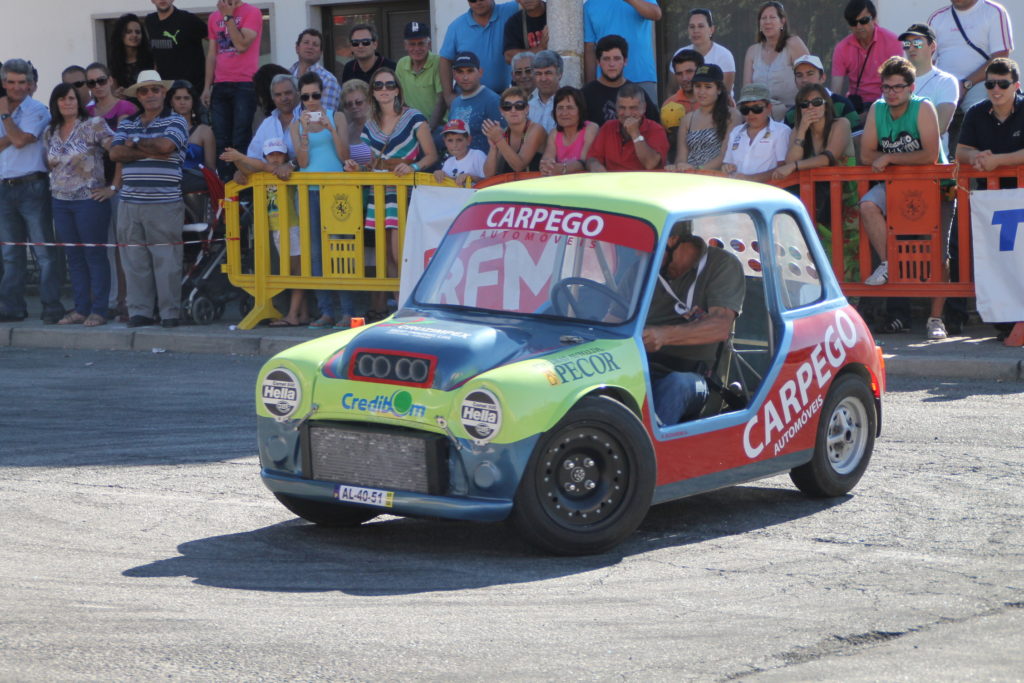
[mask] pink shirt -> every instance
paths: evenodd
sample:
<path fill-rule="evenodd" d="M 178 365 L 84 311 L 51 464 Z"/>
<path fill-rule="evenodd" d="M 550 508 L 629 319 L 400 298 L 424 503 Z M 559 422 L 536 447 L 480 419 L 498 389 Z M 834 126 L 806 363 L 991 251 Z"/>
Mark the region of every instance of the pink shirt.
<path fill-rule="evenodd" d="M 242 4 L 235 11 L 233 21 L 239 29 L 248 29 L 256 32 L 256 37 L 244 53 L 238 53 L 232 42 L 220 12 L 216 10 L 208 16 L 208 38 L 212 44 L 216 45 L 217 50 L 214 79 L 214 83 L 239 82 L 251 82 L 259 64 L 260 42 L 263 22 L 260 10 L 250 4 Z"/>
<path fill-rule="evenodd" d="M 834 51 L 832 63 L 832 75 L 850 79 L 846 95 L 860 95 L 866 104 L 873 102 L 881 97 L 881 78 L 878 72 L 879 67 L 889 58 L 895 56 L 903 56 L 902 44 L 895 33 L 876 24 L 873 40 L 867 48 L 862 47 L 852 33 L 838 43 Z M 863 66 L 863 76 L 860 75 Z"/>

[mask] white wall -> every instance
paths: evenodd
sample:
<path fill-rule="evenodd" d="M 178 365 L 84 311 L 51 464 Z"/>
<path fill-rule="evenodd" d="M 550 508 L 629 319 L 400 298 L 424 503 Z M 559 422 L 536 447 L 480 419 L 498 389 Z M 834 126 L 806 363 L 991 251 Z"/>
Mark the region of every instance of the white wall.
<path fill-rule="evenodd" d="M 879 14 L 879 23 L 898 34 L 912 24 L 926 22 L 928 18 L 935 10 L 948 4 L 948 0 L 875 0 Z M 1013 30 L 1015 48 L 1010 57 L 1019 62 L 1024 61 L 1024 0 L 995 0 L 1006 8 L 1010 16 Z"/>

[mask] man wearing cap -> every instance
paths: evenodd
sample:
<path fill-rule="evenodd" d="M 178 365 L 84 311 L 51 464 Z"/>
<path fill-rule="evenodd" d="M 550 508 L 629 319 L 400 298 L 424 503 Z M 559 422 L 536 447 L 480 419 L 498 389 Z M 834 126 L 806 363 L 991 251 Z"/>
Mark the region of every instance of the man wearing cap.
<path fill-rule="evenodd" d="M 483 132 L 482 125 L 485 120 L 502 121 L 500 109 L 500 96 L 481 82 L 483 74 L 477 54 L 471 52 L 459 52 L 452 61 L 456 81 L 460 91 L 451 102 L 448 112 L 447 120 L 460 119 L 468 125 L 471 136 L 471 147 L 487 152 L 489 144 L 486 136 Z"/>
<path fill-rule="evenodd" d="M 955 76 L 934 66 L 933 60 L 937 49 L 936 37 L 931 27 L 926 24 L 917 23 L 912 25 L 899 36 L 906 57 L 914 66 L 916 73 L 914 94 L 932 102 L 937 112 L 943 150 L 948 158 L 949 152 L 947 131 L 959 101 L 959 85 Z"/>
<path fill-rule="evenodd" d="M 125 90 L 125 97 L 136 97 L 142 105 L 142 112 L 122 120 L 113 138 L 110 150 L 111 161 L 122 163 L 122 182 L 117 213 L 117 242 L 128 245 L 120 249 L 126 277 L 129 327 L 154 325 L 153 311 L 158 308 L 162 327 L 176 327 L 179 323 L 181 296 L 182 261 L 181 229 L 185 219 L 181 190 L 182 164 L 189 135 L 187 121 L 164 104 L 166 93 L 172 82 L 162 79 L 156 70 L 141 71 L 136 83 Z"/>
<path fill-rule="evenodd" d="M 847 95 L 859 112 L 865 111 L 869 105 L 881 96 L 881 82 L 878 75 L 878 69 L 888 58 L 902 54 L 900 41 L 893 32 L 877 24 L 877 10 L 872 0 L 849 0 L 844 11 L 844 16 L 850 27 L 850 34 L 838 43 L 834 50 L 832 62 L 832 90 Z"/>
<path fill-rule="evenodd" d="M 428 119 L 432 131 L 440 124 L 446 108 L 440 76 L 440 58 L 437 54 L 430 52 L 431 44 L 430 28 L 427 24 L 417 21 L 412 21 L 407 23 L 404 29 L 404 46 L 407 54 L 398 60 L 395 70 L 406 102 L 411 107 L 419 111 Z"/>
<path fill-rule="evenodd" d="M 563 74 L 563 60 L 557 53 L 549 50 L 543 50 L 535 54 L 533 61 L 533 76 L 536 87 L 529 100 L 529 119 L 543 126 L 548 133 L 556 128 L 556 123 L 554 117 L 554 96 L 560 86 L 561 78 Z"/>
<path fill-rule="evenodd" d="M 45 243 L 54 241 L 54 232 L 48 174 L 41 138 L 51 116 L 47 106 L 33 99 L 31 95 L 35 82 L 34 70 L 29 62 L 21 59 L 10 59 L 3 64 L 0 75 L 6 94 L 0 97 L 0 241 Z M 2 248 L 3 266 L 0 270 L 0 322 L 20 322 L 27 317 L 27 303 L 24 296 L 27 272 L 26 248 L 5 244 Z M 60 301 L 60 290 L 63 276 L 57 250 L 53 247 L 33 246 L 33 251 L 40 268 L 39 292 L 43 307 L 42 318 L 45 324 L 55 324 L 62 318 L 64 309 Z"/>
<path fill-rule="evenodd" d="M 495 93 L 501 93 L 510 83 L 510 71 L 503 52 L 504 28 L 507 19 L 518 10 L 519 6 L 514 2 L 506 2 L 496 5 L 494 0 L 469 0 L 469 9 L 450 23 L 440 52 L 441 62 L 440 66 L 442 86 L 445 90 L 445 100 L 450 104 L 456 93 L 452 88 L 454 61 L 459 53 L 468 52 L 475 54 L 483 74 L 483 84 Z"/>
<path fill-rule="evenodd" d="M 851 123 L 851 130 L 858 130 L 861 126 L 861 117 L 848 98 L 825 87 L 826 75 L 823 65 L 819 57 L 808 54 L 797 58 L 793 65 L 794 79 L 798 92 L 801 87 L 811 84 L 821 84 L 829 94 L 833 102 L 833 111 L 836 118 L 845 118 Z M 794 128 L 796 124 L 796 106 L 788 109 L 783 120 L 790 128 Z"/>
<path fill-rule="evenodd" d="M 666 163 L 669 147 L 666 133 L 662 125 L 644 116 L 646 92 L 636 83 L 627 83 L 618 90 L 616 102 L 618 119 L 603 123 L 590 148 L 585 168 L 590 172 L 641 170 L 651 170 L 662 167 Z"/>
<path fill-rule="evenodd" d="M 669 238 L 642 337 L 651 364 L 652 394 L 655 412 L 661 424 L 670 425 L 698 417 L 708 395 L 707 377 L 714 365 L 721 344 L 730 338 L 735 320 L 741 313 L 746 290 L 742 266 L 736 256 L 720 248 L 708 246 L 702 238 L 692 234 L 690 222 L 683 222 L 674 227 Z"/>
<path fill-rule="evenodd" d="M 546 3 L 542 0 L 517 0 L 521 10 L 511 15 L 505 22 L 504 29 L 503 49 L 506 61 L 511 63 L 513 57 L 524 51 L 535 52 L 547 50 L 549 36 L 546 12 Z"/>
<path fill-rule="evenodd" d="M 341 83 L 344 83 L 352 79 L 357 78 L 369 84 L 372 74 L 381 67 L 395 68 L 395 62 L 380 55 L 378 51 L 378 36 L 376 28 L 370 24 L 357 24 L 350 29 L 349 38 L 352 57 L 343 67 Z"/>
<path fill-rule="evenodd" d="M 733 129 L 726 139 L 726 149 L 722 169 L 729 177 L 760 182 L 769 180 L 773 171 L 785 160 L 788 149 L 791 129 L 784 124 L 773 120 L 771 114 L 771 97 L 767 87 L 759 82 L 743 86 L 738 100 L 739 110 L 745 121 Z"/>
<path fill-rule="evenodd" d="M 320 77 L 322 85 L 322 104 L 324 108 L 333 111 L 338 111 L 340 106 L 341 90 L 339 83 L 336 77 L 319 63 L 322 57 L 322 46 L 323 36 L 317 29 L 307 28 L 300 33 L 295 46 L 298 61 L 293 64 L 290 69 L 291 74 L 297 78 L 311 71 Z"/>

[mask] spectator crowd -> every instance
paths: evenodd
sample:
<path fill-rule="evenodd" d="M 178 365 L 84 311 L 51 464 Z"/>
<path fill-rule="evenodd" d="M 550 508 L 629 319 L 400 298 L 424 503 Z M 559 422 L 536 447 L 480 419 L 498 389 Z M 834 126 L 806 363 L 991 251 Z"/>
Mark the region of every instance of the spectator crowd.
<path fill-rule="evenodd" d="M 312 27 L 299 33 L 291 66 L 258 65 L 263 20 L 259 9 L 241 0 L 220 0 L 205 22 L 167 0 L 152 0 L 155 11 L 143 18 L 126 13 L 114 25 L 106 62 L 67 66 L 46 104 L 33 98 L 38 75 L 27 59 L 9 58 L 0 69 L 0 242 L 34 242 L 44 323 L 98 326 L 118 317 L 130 327 L 180 324 L 184 194 L 205 186 L 204 167 L 227 181 L 266 171 L 285 181 L 295 172 L 387 171 L 397 176 L 423 171 L 464 184 L 502 173 L 532 171 L 543 175 L 630 170 L 709 171 L 757 182 L 781 182 L 800 170 L 860 163 L 880 173 L 892 165 L 921 165 L 954 160 L 984 171 L 1024 162 L 1024 110 L 1008 12 L 993 0 L 953 0 L 901 31 L 879 25 L 873 0 L 848 0 L 841 11 L 850 33 L 831 50 L 829 70 L 794 31 L 783 3 L 766 1 L 750 19 L 754 40 L 742 57 L 742 74 L 731 52 L 717 41 L 714 8 L 694 8 L 668 64 L 658 67 L 653 43 L 654 23 L 663 20 L 658 0 L 585 0 L 583 88 L 563 84 L 563 57 L 548 48 L 551 34 L 544 0 L 469 0 L 467 10 L 450 23 L 437 53 L 427 24 L 414 20 L 404 26 L 404 55 L 382 55 L 377 26 L 356 23 L 347 33 L 352 56 L 337 75 L 322 64 L 324 36 Z M 286 315 L 272 325 L 346 328 L 355 313 L 352 295 L 317 291 L 316 310 L 296 291 Z M 887 282 L 885 184 L 876 184 L 858 201 L 863 228 L 879 264 L 865 284 Z M 3 245 L 0 322 L 25 320 L 26 249 Z M 397 187 L 388 187 L 384 207 L 368 203 L 365 220 L 394 275 L 399 264 Z M 959 328 L 964 316 L 936 298 L 927 322 L 928 338 L 945 338 L 947 322 Z M 65 257 L 74 305 L 65 311 L 60 295 Z M 828 186 L 822 184 L 816 220 L 829 225 Z M 313 187 L 309 202 L 314 234 L 319 236 L 319 191 Z M 387 295 L 372 297 L 370 320 L 388 315 Z M 907 311 L 892 313 L 887 332 L 910 325 Z M 56 241 L 79 246 L 117 242 L 122 248 L 38 246 Z M 290 255 L 298 267 L 298 228 L 291 226 Z M 311 240 L 315 276 L 321 263 L 319 238 Z M 673 92 L 659 99 L 659 72 Z"/>

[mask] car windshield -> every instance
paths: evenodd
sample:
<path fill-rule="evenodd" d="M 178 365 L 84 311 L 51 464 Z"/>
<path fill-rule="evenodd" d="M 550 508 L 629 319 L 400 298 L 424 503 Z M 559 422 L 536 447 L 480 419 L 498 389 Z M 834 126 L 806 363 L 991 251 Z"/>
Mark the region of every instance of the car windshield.
<path fill-rule="evenodd" d="M 630 319 L 635 314 L 657 235 L 651 223 L 633 217 L 568 207 L 500 203 L 473 204 L 461 213 L 439 246 L 414 293 L 414 301 L 419 304 L 449 306 L 517 314 L 553 316 L 590 322 L 618 323 Z"/>

